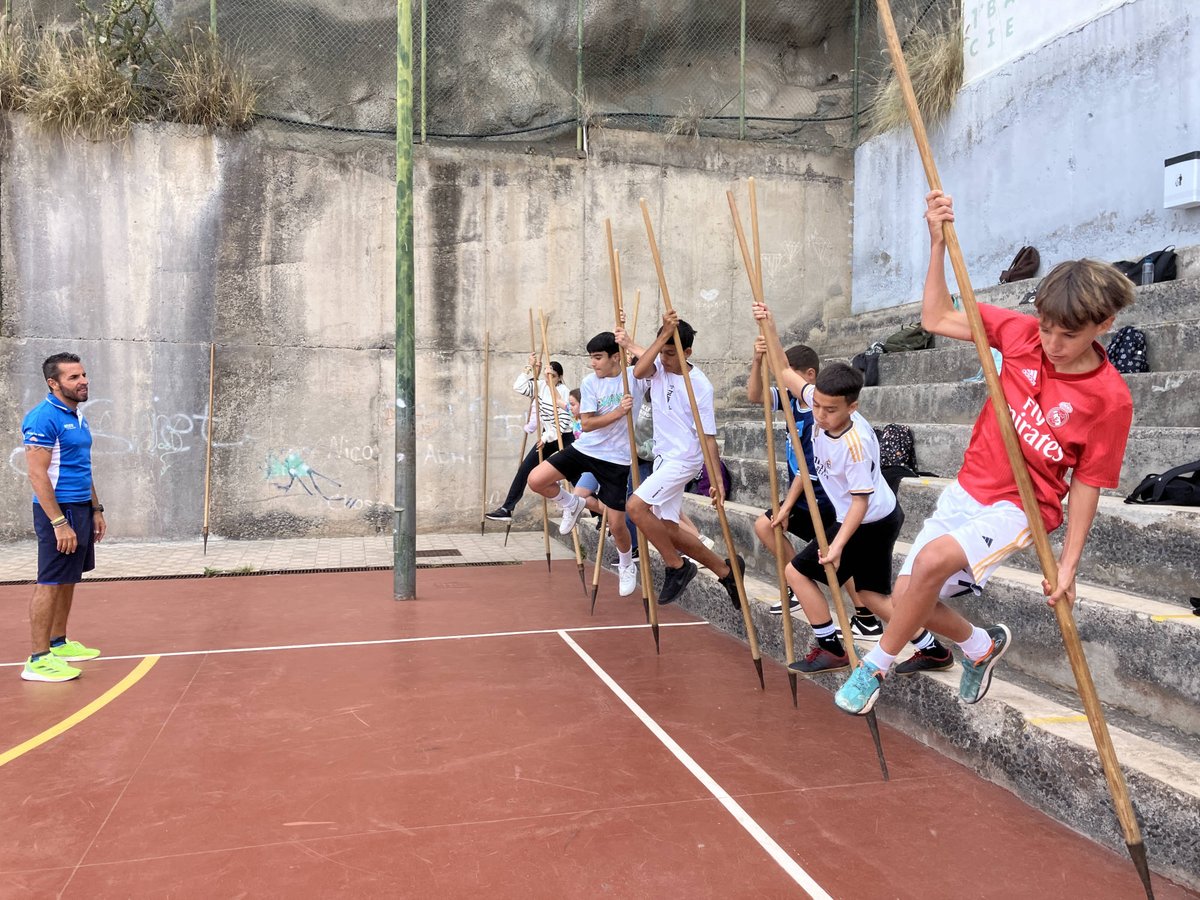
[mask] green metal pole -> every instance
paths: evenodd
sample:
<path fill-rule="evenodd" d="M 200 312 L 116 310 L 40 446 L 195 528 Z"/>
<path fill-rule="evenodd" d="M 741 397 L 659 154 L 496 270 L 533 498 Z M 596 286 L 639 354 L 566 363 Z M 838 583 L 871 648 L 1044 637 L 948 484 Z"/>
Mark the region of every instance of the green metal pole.
<path fill-rule="evenodd" d="M 861 0 L 854 0 L 854 25 L 853 54 L 854 64 L 852 84 L 852 145 L 857 145 L 859 129 L 859 97 L 860 75 L 860 28 Z"/>
<path fill-rule="evenodd" d="M 746 37 L 746 0 L 740 0 L 740 47 L 739 66 L 740 82 L 739 139 L 745 139 L 746 94 L 745 83 Z"/>
<path fill-rule="evenodd" d="M 217 0 L 210 0 L 210 36 L 215 39 L 217 36 Z M 6 3 L 12 1 L 10 0 L 6 0 Z"/>
<path fill-rule="evenodd" d="M 577 127 L 577 152 L 581 152 L 583 148 L 583 129 L 582 108 L 584 84 L 583 79 L 583 48 L 584 26 L 584 0 L 578 0 L 577 7 L 577 78 L 576 101 Z"/>
<path fill-rule="evenodd" d="M 427 0 L 421 0 L 420 5 L 421 14 L 420 33 L 420 127 L 421 143 L 426 144 L 426 118 L 427 96 L 426 70 L 427 48 L 426 39 L 427 29 L 426 25 L 427 17 Z M 411 23 L 410 25 L 410 37 L 411 35 Z"/>
<path fill-rule="evenodd" d="M 396 229 L 395 354 L 396 360 L 395 451 L 394 596 L 396 600 L 410 600 L 416 597 L 415 570 L 416 497 L 415 482 L 415 346 L 413 213 L 412 0 L 398 0 L 396 155 Z"/>

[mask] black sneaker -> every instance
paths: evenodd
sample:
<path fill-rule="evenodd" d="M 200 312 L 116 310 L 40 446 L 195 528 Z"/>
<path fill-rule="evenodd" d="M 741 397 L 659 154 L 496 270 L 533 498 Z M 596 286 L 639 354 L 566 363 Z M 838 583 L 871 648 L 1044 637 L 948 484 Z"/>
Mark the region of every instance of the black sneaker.
<path fill-rule="evenodd" d="M 849 658 L 845 653 L 838 655 L 815 644 L 804 659 L 792 663 L 787 667 L 792 671 L 806 675 L 811 675 L 842 670 L 849 667 Z"/>
<path fill-rule="evenodd" d="M 658 605 L 664 605 L 674 602 L 698 572 L 697 565 L 689 561 L 685 561 L 683 565 L 677 568 L 666 568 L 666 572 L 663 585 L 658 600 Z"/>
<path fill-rule="evenodd" d="M 731 570 L 726 576 L 717 580 L 728 593 L 732 607 L 739 612 L 741 611 L 741 605 L 734 573 L 732 568 L 733 564 L 729 559 L 725 559 L 726 564 L 730 566 Z M 744 558 L 738 554 L 736 563 L 742 576 L 744 577 L 745 567 Z"/>
<path fill-rule="evenodd" d="M 789 611 L 794 611 L 800 607 L 800 603 L 795 597 L 792 589 L 788 586 L 787 593 Z M 775 615 L 782 616 L 783 607 L 781 601 L 776 601 L 770 605 L 769 611 L 771 615 Z"/>
<path fill-rule="evenodd" d="M 512 521 L 512 512 L 504 507 L 500 507 L 495 510 L 484 515 L 487 520 L 501 522 L 508 522 Z"/>
<path fill-rule="evenodd" d="M 914 674 L 924 671 L 941 671 L 951 669 L 954 664 L 954 658 L 949 649 L 939 643 L 935 643 L 932 647 L 923 650 L 919 650 L 911 657 L 895 666 L 893 670 L 895 674 L 903 675 Z"/>
<path fill-rule="evenodd" d="M 884 629 L 883 623 L 876 616 L 864 617 L 857 615 L 851 615 L 851 631 L 856 638 L 876 641 L 882 636 Z"/>

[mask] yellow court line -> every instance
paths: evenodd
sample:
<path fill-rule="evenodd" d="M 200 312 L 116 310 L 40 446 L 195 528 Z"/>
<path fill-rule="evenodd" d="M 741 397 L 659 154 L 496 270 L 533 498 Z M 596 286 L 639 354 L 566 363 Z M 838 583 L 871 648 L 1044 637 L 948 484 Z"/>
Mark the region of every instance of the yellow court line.
<path fill-rule="evenodd" d="M 1061 724 L 1067 724 L 1083 722 L 1087 722 L 1087 716 L 1083 714 L 1076 714 L 1074 715 L 1057 715 L 1029 718 L 1027 722 L 1034 725 Z"/>
<path fill-rule="evenodd" d="M 159 660 L 160 656 L 147 656 L 127 675 L 110 689 L 83 708 L 32 738 L 0 754 L 0 767 L 49 741 L 83 721 L 118 697 L 139 681 Z"/>
<path fill-rule="evenodd" d="M 1187 619 L 1196 617 L 1196 613 L 1180 613 L 1176 614 L 1170 614 L 1152 615 L 1150 620 L 1157 622 L 1164 621 L 1170 619 Z"/>

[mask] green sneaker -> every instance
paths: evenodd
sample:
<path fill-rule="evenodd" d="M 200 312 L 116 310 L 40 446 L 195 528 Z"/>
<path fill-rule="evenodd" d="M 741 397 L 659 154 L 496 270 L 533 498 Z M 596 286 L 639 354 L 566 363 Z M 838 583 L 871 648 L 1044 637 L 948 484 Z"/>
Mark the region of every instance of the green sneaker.
<path fill-rule="evenodd" d="M 969 704 L 977 703 L 985 696 L 991 683 L 993 668 L 1011 645 L 1011 630 L 1003 623 L 985 629 L 994 642 L 988 654 L 976 662 L 964 657 L 962 661 L 963 672 L 960 683 L 960 696 L 963 701 Z"/>
<path fill-rule="evenodd" d="M 50 654 L 46 654 L 35 660 L 31 657 L 27 661 L 21 673 L 21 678 L 28 681 L 51 682 L 62 682 L 72 680 L 79 677 L 82 673 L 80 669 L 70 666 Z"/>
<path fill-rule="evenodd" d="M 102 652 L 98 649 L 89 648 L 75 640 L 68 640 L 64 644 L 50 647 L 50 654 L 57 659 L 64 662 L 86 661 L 99 657 Z"/>

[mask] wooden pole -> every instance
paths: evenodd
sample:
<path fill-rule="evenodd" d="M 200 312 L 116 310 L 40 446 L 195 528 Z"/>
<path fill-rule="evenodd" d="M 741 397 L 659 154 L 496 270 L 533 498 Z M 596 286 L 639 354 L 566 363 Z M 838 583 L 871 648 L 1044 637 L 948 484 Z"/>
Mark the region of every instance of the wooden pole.
<path fill-rule="evenodd" d="M 773 378 L 779 390 L 789 437 L 792 442 L 816 539 L 822 555 L 828 555 L 828 544 L 795 420 L 782 375 L 787 365 L 773 320 L 760 321 L 760 332 L 767 344 L 767 360 Z M 835 569 L 832 565 L 824 564 L 826 577 L 851 667 L 856 667 L 858 663 L 850 622 L 845 609 Z M 750 253 L 732 192 L 728 191 L 727 197 L 730 207 L 736 234 L 751 285 L 752 295 L 756 301 L 763 302 L 760 268 Z M 873 709 L 866 717 L 876 751 L 883 778 L 886 782 L 890 778 L 876 720 Z M 751 197 L 755 196 L 751 178 Z"/>
<path fill-rule="evenodd" d="M 209 398 L 208 402 L 205 471 L 202 532 L 203 550 L 202 555 L 206 555 L 207 545 L 209 535 L 210 509 L 211 463 L 213 436 L 213 414 L 215 370 L 215 343 L 210 342 Z"/>
<path fill-rule="evenodd" d="M 485 334 L 483 374 L 484 386 L 483 412 L 484 424 L 483 456 L 481 468 L 481 514 L 480 531 L 482 536 L 485 532 L 487 505 L 487 473 L 490 415 L 490 329 Z"/>
<path fill-rule="evenodd" d="M 602 511 L 595 562 L 593 572 L 590 614 L 594 615 L 594 610 L 598 592 L 599 578 L 605 545 L 605 540 L 608 523 L 608 508 L 603 506 Z"/>
<path fill-rule="evenodd" d="M 533 395 L 533 406 L 536 418 L 538 443 L 537 447 L 539 464 L 544 461 L 544 456 L 541 438 L 543 433 L 540 409 L 538 379 L 535 371 L 531 391 Z M 547 499 L 542 495 L 542 520 L 544 543 L 544 549 L 548 572 L 551 572 L 551 556 L 549 532 L 549 516 Z M 533 309 L 529 309 L 529 322 L 531 346 L 531 354 L 537 355 L 537 349 L 534 328 Z M 542 379 L 546 373 L 542 370 Z"/>
<path fill-rule="evenodd" d="M 549 370 L 549 359 L 547 329 L 547 322 L 543 311 L 539 307 L 539 315 L 542 340 L 542 365 L 543 377 L 546 377 Z M 576 529 L 572 529 L 571 532 L 578 571 L 585 596 L 587 596 L 587 585 L 584 567 L 580 540 Z M 558 396 L 556 387 L 550 391 L 554 402 L 554 422 L 558 449 L 562 450 L 564 446 L 559 418 Z"/>
<path fill-rule="evenodd" d="M 785 573 L 786 561 L 785 556 L 788 545 L 782 524 L 773 528 L 775 548 L 776 569 L 782 613 L 786 661 L 789 666 L 795 661 L 793 625 Z M 780 511 L 778 477 L 777 478 L 773 412 L 771 401 L 769 363 L 761 367 L 761 378 L 763 394 L 763 407 L 766 432 L 767 455 L 772 515 L 777 518 Z M 789 685 L 794 707 L 798 706 L 797 685 L 797 673 L 788 668 Z M 786 394 L 781 390 L 781 405 L 786 402 Z"/>
<path fill-rule="evenodd" d="M 651 627 L 657 652 L 661 652 L 657 602 L 654 592 L 649 549 L 645 534 L 638 529 L 639 565 L 645 610 Z M 614 247 L 610 220 L 605 219 L 605 227 L 610 265 L 614 310 L 615 328 L 623 328 L 623 299 L 620 274 L 619 256 Z M 633 415 L 631 410 L 625 415 L 631 462 L 630 467 L 632 484 L 635 492 L 640 485 L 640 478 Z M 630 394 L 628 364 L 624 348 L 619 348 L 622 379 L 625 394 Z"/>
<path fill-rule="evenodd" d="M 729 558 L 753 660 L 760 682 L 760 687 L 765 688 L 760 648 L 749 605 L 732 535 L 724 508 L 724 499 L 719 491 L 714 501 Z M 673 333 L 673 339 L 702 451 L 705 465 L 711 486 L 724 485 L 718 461 L 713 459 L 704 436 L 703 427 L 690 376 L 690 368 L 677 329 Z M 656 271 L 665 311 L 673 311 L 661 258 L 654 234 L 647 203 L 643 197 L 639 202 Z"/>
<path fill-rule="evenodd" d="M 1044 525 L 1021 447 L 994 364 L 961 248 L 953 223 L 943 223 L 944 238 L 993 406 L 1045 580 L 1056 590 L 1058 585 L 1058 567 Z M 1145 847 L 1122 772 L 1080 640 L 1070 603 L 1057 602 L 1054 610 L 1066 650 L 1128 850 L 1148 898 L 1153 898 Z M 924 125 L 916 100 L 888 0 L 879 0 L 878 11 L 882 21 L 889 51 L 930 189 L 941 190 L 941 184 Z"/>

